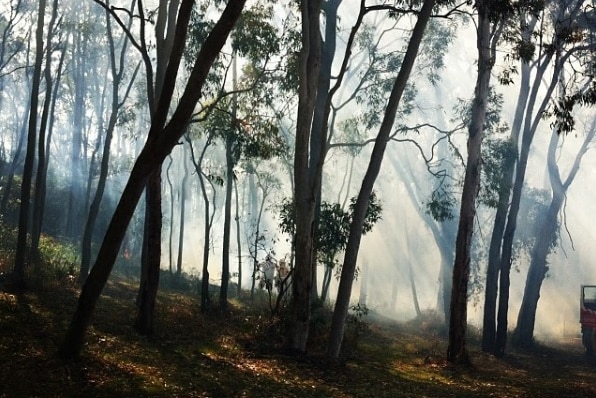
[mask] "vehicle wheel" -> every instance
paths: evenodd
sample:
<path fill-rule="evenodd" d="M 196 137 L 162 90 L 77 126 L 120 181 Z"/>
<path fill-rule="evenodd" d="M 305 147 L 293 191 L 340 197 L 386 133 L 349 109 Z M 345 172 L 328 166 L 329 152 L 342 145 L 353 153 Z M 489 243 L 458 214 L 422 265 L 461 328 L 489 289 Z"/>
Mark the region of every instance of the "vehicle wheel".
<path fill-rule="evenodd" d="M 589 357 L 593 356 L 593 350 L 594 346 L 593 342 L 594 338 L 593 333 L 593 329 L 588 327 L 584 327 L 582 331 L 582 341 L 585 348 L 586 354 L 586 355 L 591 356 Z"/>

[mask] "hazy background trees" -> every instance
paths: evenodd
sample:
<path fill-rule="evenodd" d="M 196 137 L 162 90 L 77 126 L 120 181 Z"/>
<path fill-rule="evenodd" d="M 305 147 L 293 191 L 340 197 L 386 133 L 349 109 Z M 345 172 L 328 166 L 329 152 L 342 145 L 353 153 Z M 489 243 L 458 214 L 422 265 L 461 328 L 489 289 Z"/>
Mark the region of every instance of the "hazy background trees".
<path fill-rule="evenodd" d="M 536 9 L 535 3 L 486 2 L 492 6 L 429 2 L 331 0 L 294 2 L 248 1 L 220 52 L 210 55 L 214 67 L 200 70 L 194 64 L 228 2 L 144 1 L 85 2 L 12 0 L 0 6 L 0 199 L 2 227 L 16 230 L 13 271 L 18 285 L 44 273 L 43 240 L 53 238 L 75 247 L 76 259 L 65 271 L 85 282 L 89 271 L 96 276 L 83 288 L 78 315 L 85 324 L 113 264 L 140 278 L 136 328 L 150 334 L 159 279 L 181 283 L 187 274 L 200 278 L 201 308 L 225 310 L 230 298 L 250 291 L 255 300 L 260 264 L 268 255 L 277 261 L 285 258 L 293 269 L 289 332 L 290 347 L 306 353 L 312 305 L 337 306 L 329 354 L 339 356 L 343 323 L 361 288 L 371 309 L 403 320 L 437 311 L 463 343 L 466 323 L 483 324 L 483 350 L 504 355 L 507 332 L 516 327 L 515 342 L 531 346 L 534 336 L 575 317 L 553 321 L 541 307 L 542 301 L 563 303 L 566 312 L 574 309 L 577 284 L 589 281 L 589 240 L 594 232 L 581 215 L 589 211 L 591 155 L 595 16 L 593 6 L 582 0 L 551 1 Z M 430 17 L 416 57 L 407 51 L 423 6 Z M 374 184 L 374 197 L 382 204 L 381 218 L 361 235 Z M 414 65 L 403 79 L 398 103 L 391 102 L 393 85 L 404 65 Z M 454 341 L 451 357 L 465 359 L 465 344 Z M 484 74 L 476 92 L 473 85 L 477 61 Z M 136 206 L 138 190 L 147 186 L 146 203 Z M 146 173 L 165 159 L 165 166 L 146 181 Z M 475 49 L 478 31 L 486 41 L 479 56 Z M 198 93 L 191 88 L 198 72 L 204 81 Z M 340 234 L 351 221 L 354 225 L 348 241 Z M 293 203 L 293 218 L 282 212 L 286 204 Z M 371 155 L 374 172 L 366 174 Z M 366 263 L 366 282 L 359 272 Z M 456 247 L 457 224 L 462 231 Z"/>

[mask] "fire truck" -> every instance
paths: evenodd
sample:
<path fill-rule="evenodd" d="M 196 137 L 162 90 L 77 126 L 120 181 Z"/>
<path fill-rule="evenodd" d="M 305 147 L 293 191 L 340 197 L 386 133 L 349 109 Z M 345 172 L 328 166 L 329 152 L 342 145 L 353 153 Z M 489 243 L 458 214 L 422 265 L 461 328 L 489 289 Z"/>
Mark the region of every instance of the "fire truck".
<path fill-rule="evenodd" d="M 582 342 L 585 348 L 585 351 L 588 356 L 593 356 L 596 345 L 596 285 L 582 285 L 581 288 L 580 316 L 580 320 L 582 336 Z"/>

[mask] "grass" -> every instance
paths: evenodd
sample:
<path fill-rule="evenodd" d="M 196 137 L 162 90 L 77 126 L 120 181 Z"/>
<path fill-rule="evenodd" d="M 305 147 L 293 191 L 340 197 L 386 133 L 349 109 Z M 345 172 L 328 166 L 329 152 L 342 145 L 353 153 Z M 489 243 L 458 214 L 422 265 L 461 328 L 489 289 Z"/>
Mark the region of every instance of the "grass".
<path fill-rule="evenodd" d="M 531 352 L 510 352 L 500 360 L 479 351 L 472 335 L 470 352 L 474 367 L 460 368 L 451 366 L 445 361 L 446 343 L 435 324 L 419 321 L 396 323 L 371 314 L 364 317 L 366 328 L 351 327 L 347 335 L 343 360 L 338 363 L 329 363 L 323 356 L 329 314 L 322 310 L 313 333 L 313 350 L 305 359 L 284 355 L 277 325 L 269 320 L 267 301 L 261 295 L 254 303 L 244 297 L 233 299 L 228 314 L 200 313 L 197 293 L 172 289 L 159 292 L 156 313 L 155 334 L 150 338 L 139 336 L 132 327 L 135 313 L 136 284 L 130 278 L 112 277 L 96 309 L 83 354 L 76 362 L 62 362 L 55 354 L 75 307 L 79 291 L 72 278 L 65 277 L 46 283 L 37 290 L 15 295 L 0 286 L 0 397 L 285 397 L 591 397 L 596 396 L 596 367 L 583 356 L 580 340 L 573 338 L 544 345 Z"/>

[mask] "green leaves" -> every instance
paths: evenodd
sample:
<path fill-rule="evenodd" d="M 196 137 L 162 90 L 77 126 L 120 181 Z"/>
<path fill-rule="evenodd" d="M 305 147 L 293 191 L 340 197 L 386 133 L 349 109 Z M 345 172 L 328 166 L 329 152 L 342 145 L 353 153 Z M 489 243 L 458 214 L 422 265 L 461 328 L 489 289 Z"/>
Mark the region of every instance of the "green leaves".
<path fill-rule="evenodd" d="M 314 243 L 318 253 L 320 261 L 328 264 L 332 263 L 336 253 L 346 248 L 355 204 L 357 199 L 354 196 L 350 201 L 349 211 L 344 210 L 339 203 L 322 202 L 320 208 L 318 219 L 317 231 L 314 236 Z M 280 229 L 284 232 L 290 234 L 294 234 L 295 230 L 295 210 L 293 200 L 286 198 L 281 203 L 279 216 L 280 218 Z M 370 199 L 365 218 L 363 229 L 363 234 L 370 232 L 377 221 L 381 219 L 382 205 L 374 191 Z"/>
<path fill-rule="evenodd" d="M 277 29 L 270 22 L 273 15 L 272 7 L 258 4 L 243 13 L 232 35 L 233 42 L 232 47 L 241 55 L 248 58 L 254 62 L 268 58 L 273 54 L 277 54 L 280 49 L 280 39 Z"/>
<path fill-rule="evenodd" d="M 485 141 L 482 152 L 483 166 L 483 176 L 482 185 L 478 199 L 481 203 L 489 207 L 498 208 L 499 194 L 502 190 L 509 191 L 511 187 L 511 180 L 506 180 L 506 186 L 502 186 L 504 181 L 503 176 L 511 174 L 507 171 L 515 165 L 517 154 L 517 149 L 512 141 L 508 139 L 502 139 L 491 137 Z"/>
<path fill-rule="evenodd" d="M 437 221 L 441 222 L 453 219 L 454 217 L 453 207 L 458 203 L 456 198 L 451 191 L 449 186 L 442 185 L 431 193 L 431 198 L 426 203 L 426 212 L 432 216 Z"/>

